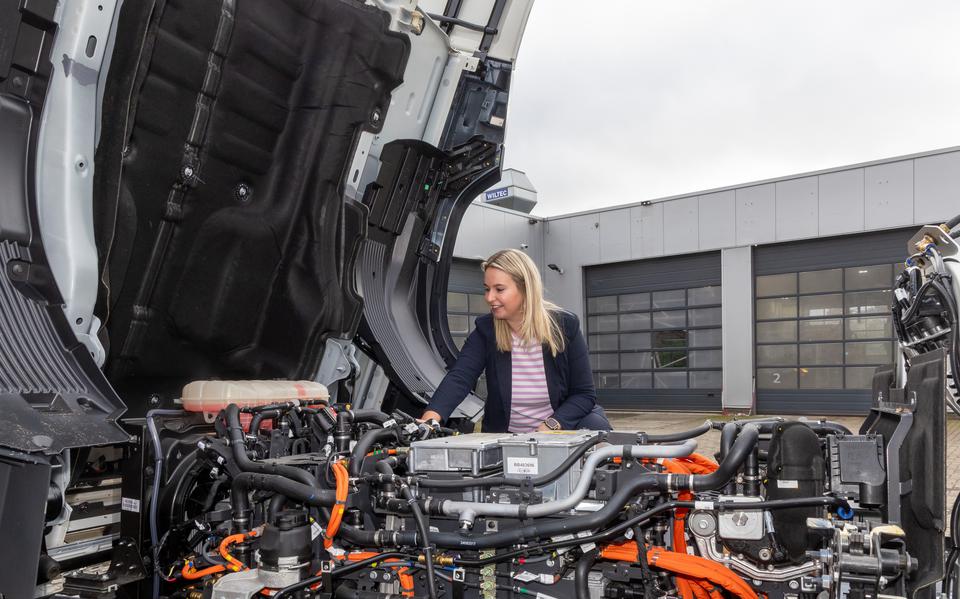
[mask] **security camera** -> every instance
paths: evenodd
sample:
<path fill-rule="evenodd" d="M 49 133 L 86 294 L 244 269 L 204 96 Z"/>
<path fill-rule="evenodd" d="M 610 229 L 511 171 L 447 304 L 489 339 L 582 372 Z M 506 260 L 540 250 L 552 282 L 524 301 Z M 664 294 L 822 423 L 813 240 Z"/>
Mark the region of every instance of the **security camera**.
<path fill-rule="evenodd" d="M 564 270 L 556 264 L 555 263 L 551 263 L 547 265 L 549 269 L 558 272 L 558 274 L 562 275 L 564 274 Z"/>
<path fill-rule="evenodd" d="M 526 243 L 520 243 L 520 248 L 524 250 L 528 249 L 529 247 L 530 246 Z"/>

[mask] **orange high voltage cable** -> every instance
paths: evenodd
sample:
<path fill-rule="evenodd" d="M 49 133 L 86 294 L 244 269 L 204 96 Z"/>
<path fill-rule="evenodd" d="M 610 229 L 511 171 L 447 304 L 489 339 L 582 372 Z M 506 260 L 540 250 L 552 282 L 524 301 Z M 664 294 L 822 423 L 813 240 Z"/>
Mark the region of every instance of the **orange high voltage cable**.
<path fill-rule="evenodd" d="M 336 483 L 335 502 L 330 518 L 325 531 L 323 543 L 325 548 L 330 548 L 339 529 L 342 519 L 349 490 L 349 474 L 347 470 L 341 462 L 335 462 L 332 466 L 334 473 Z"/>
<path fill-rule="evenodd" d="M 247 538 L 252 538 L 258 536 L 259 531 L 255 529 L 245 533 L 241 533 L 225 537 L 221 542 L 219 546 L 219 553 L 229 564 L 228 569 L 239 571 L 246 568 L 243 564 L 229 553 L 229 546 L 235 543 L 242 542 Z"/>
<path fill-rule="evenodd" d="M 671 572 L 689 579 L 704 580 L 718 585 L 741 599 L 759 599 L 755 591 L 741 578 L 726 567 L 698 556 L 669 551 L 659 546 L 646 551 L 646 558 L 650 566 Z M 639 552 L 636 542 L 630 542 L 605 546 L 600 553 L 600 558 L 618 561 L 627 561 L 638 562 Z"/>

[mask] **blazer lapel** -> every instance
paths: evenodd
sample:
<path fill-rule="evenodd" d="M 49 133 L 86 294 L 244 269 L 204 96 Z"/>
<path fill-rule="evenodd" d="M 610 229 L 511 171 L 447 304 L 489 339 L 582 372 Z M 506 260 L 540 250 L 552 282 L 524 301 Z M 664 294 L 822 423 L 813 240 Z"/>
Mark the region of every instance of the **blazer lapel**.
<path fill-rule="evenodd" d="M 556 359 L 552 354 L 548 345 L 544 344 L 542 351 L 545 376 L 549 395 L 552 407 L 556 410 L 559 405 L 560 396 L 559 381 L 559 371 Z"/>

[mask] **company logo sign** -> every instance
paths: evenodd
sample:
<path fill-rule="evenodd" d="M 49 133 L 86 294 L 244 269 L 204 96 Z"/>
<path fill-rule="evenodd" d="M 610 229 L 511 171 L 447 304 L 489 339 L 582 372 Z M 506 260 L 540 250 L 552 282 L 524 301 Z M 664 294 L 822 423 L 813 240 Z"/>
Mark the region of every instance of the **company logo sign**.
<path fill-rule="evenodd" d="M 509 195 L 508 192 L 508 188 L 501 188 L 492 190 L 485 192 L 485 200 L 490 201 L 498 199 L 505 198 Z"/>

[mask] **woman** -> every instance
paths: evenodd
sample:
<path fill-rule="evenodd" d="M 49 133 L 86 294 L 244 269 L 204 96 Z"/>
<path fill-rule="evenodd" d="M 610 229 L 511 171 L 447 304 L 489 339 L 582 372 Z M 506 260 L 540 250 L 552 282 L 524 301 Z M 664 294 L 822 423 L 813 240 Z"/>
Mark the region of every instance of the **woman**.
<path fill-rule="evenodd" d="M 486 372 L 488 393 L 482 425 L 483 432 L 522 432 L 577 429 L 610 430 L 610 424 L 597 404 L 586 344 L 581 333 L 577 317 L 544 300 L 541 278 L 533 261 L 521 251 L 507 248 L 494 254 L 483 263 L 485 298 L 492 312 L 476 319 L 476 329 L 468 336 L 457 360 L 438 387 L 422 417 L 443 422 L 474 387 L 481 373 Z"/>

